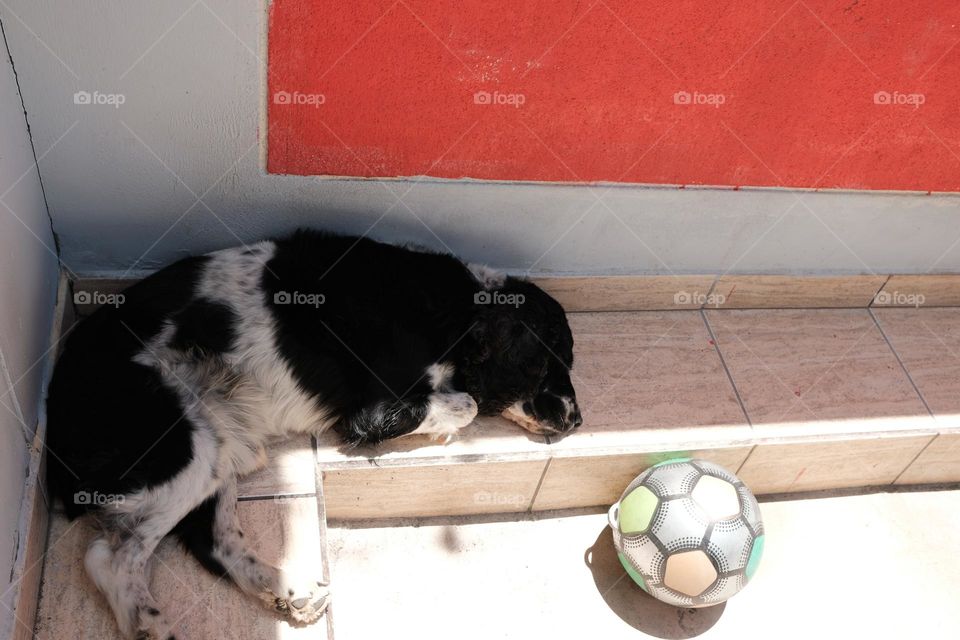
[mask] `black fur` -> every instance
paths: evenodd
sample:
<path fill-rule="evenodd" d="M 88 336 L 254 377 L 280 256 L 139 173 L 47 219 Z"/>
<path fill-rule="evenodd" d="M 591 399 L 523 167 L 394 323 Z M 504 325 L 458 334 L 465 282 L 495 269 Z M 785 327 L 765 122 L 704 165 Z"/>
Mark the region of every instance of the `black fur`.
<path fill-rule="evenodd" d="M 167 481 L 190 462 L 192 455 L 190 434 L 194 426 L 184 417 L 176 393 L 164 386 L 156 371 L 131 360 L 146 341 L 160 330 L 163 320 L 187 306 L 192 298 L 194 284 L 208 258 L 194 257 L 175 263 L 125 290 L 125 304 L 101 309 L 79 323 L 67 339 L 50 384 L 48 396 L 48 477 L 51 493 L 62 498 L 68 516 L 74 517 L 96 506 L 97 496 L 120 495 Z"/>
<path fill-rule="evenodd" d="M 468 392 L 483 414 L 497 414 L 520 400 L 529 418 L 554 431 L 566 431 L 581 423 L 568 373 L 573 361 L 571 333 L 560 305 L 532 283 L 509 276 L 496 288 L 498 300 L 477 299 L 489 294 L 468 267 L 452 256 L 386 245 L 367 239 L 304 231 L 274 242 L 275 248 L 258 281 L 239 284 L 258 290 L 274 321 L 273 340 L 298 384 L 337 419 L 334 428 L 349 442 L 375 442 L 412 432 L 425 418 L 432 387 L 424 372 L 435 362 L 451 363 L 455 371 L 449 390 Z M 81 322 L 69 338 L 55 371 L 49 394 L 49 479 L 52 492 L 62 498 L 71 518 L 99 505 L 74 499 L 78 493 L 125 494 L 168 481 L 191 461 L 191 432 L 198 427 L 185 417 L 178 396 L 163 384 L 158 371 L 131 360 L 168 322 L 176 327 L 169 345 L 198 360 L 222 358 L 234 345 L 236 324 L 244 309 L 197 297 L 196 286 L 209 268 L 211 257 L 197 257 L 179 261 L 126 290 L 123 305 L 102 308 Z M 318 304 L 284 304 L 283 294 L 313 295 Z M 206 522 L 206 502 L 185 519 L 183 526 L 190 530 L 190 521 Z M 185 531 L 188 548 L 197 532 Z"/>
<path fill-rule="evenodd" d="M 183 351 L 193 352 L 197 356 L 222 354 L 230 350 L 234 338 L 235 312 L 226 305 L 205 300 L 195 300 L 171 317 L 177 328 L 171 340 L 170 346 Z"/>
<path fill-rule="evenodd" d="M 215 541 L 213 532 L 215 515 L 219 498 L 218 494 L 211 497 L 195 508 L 177 524 L 172 533 L 177 536 L 181 543 L 200 563 L 203 567 L 219 578 L 227 578 L 228 574 L 226 569 L 220 561 L 214 557 L 213 552 Z"/>

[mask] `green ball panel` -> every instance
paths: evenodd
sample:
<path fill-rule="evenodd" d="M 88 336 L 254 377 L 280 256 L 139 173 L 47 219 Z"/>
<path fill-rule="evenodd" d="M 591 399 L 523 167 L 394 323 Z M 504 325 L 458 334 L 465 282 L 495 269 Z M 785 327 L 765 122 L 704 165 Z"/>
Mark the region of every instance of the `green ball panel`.
<path fill-rule="evenodd" d="M 765 535 L 760 535 L 755 539 L 745 571 L 746 576 L 748 580 L 751 580 L 757 569 L 763 553 Z"/>
<path fill-rule="evenodd" d="M 656 495 L 645 486 L 640 486 L 635 489 L 620 502 L 618 519 L 621 532 L 625 534 L 641 533 L 647 530 L 654 515 L 659 501 Z"/>
<path fill-rule="evenodd" d="M 678 457 L 661 461 L 653 465 L 651 468 L 655 468 L 671 464 L 673 464 L 689 462 L 692 459 L 688 457 Z"/>
<path fill-rule="evenodd" d="M 618 552 L 618 558 L 628 574 L 643 590 L 649 592 L 643 577 L 633 566 L 629 560 L 622 553 Z"/>

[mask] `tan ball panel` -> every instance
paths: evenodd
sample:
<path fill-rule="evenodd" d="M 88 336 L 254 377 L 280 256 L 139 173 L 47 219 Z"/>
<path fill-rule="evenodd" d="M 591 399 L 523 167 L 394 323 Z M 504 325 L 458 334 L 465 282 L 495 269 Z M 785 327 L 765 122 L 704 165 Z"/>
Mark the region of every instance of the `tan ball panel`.
<path fill-rule="evenodd" d="M 694 550 L 673 554 L 667 560 L 664 575 L 664 584 L 677 592 L 693 597 L 699 596 L 711 586 L 716 580 L 718 575 L 711 561 L 703 550 Z"/>

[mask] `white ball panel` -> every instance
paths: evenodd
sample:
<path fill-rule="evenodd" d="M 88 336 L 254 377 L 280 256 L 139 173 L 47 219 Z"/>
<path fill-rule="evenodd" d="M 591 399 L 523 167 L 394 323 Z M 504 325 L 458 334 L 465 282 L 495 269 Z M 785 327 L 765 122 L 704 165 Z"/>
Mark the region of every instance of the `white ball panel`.
<path fill-rule="evenodd" d="M 700 471 L 688 462 L 679 462 L 665 465 L 654 469 L 644 482 L 657 496 L 664 498 L 675 495 L 687 494 L 692 490 L 700 476 Z"/>
<path fill-rule="evenodd" d="M 709 523 L 709 519 L 700 507 L 688 497 L 662 502 L 650 530 L 650 535 L 655 536 L 668 551 L 673 551 L 695 548 L 701 544 Z"/>

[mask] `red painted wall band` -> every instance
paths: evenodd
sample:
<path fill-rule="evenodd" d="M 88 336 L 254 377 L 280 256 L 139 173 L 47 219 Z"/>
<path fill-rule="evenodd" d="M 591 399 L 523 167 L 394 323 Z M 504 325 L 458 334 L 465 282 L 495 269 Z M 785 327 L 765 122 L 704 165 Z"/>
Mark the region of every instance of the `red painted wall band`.
<path fill-rule="evenodd" d="M 273 0 L 269 24 L 268 169 L 272 173 L 349 176 L 406 176 L 576 182 L 609 181 L 643 183 L 960 191 L 960 4 L 953 0 L 831 2 L 826 0 L 703 1 L 603 0 L 566 1 L 464 0 L 449 4 L 425 0 Z"/>

